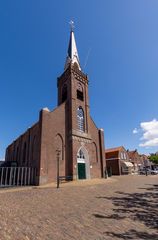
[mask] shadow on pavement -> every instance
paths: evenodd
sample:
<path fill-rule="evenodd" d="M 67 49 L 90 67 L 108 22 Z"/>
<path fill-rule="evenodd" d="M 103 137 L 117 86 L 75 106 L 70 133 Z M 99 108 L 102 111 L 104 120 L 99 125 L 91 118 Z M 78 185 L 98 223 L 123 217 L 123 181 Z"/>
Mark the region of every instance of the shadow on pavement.
<path fill-rule="evenodd" d="M 113 197 L 99 196 L 96 198 L 100 199 L 104 199 L 111 200 L 113 204 L 115 207 L 113 210 L 113 214 L 111 215 L 106 216 L 105 214 L 93 214 L 94 217 L 99 218 L 111 219 L 120 220 L 127 218 L 132 220 L 133 221 L 137 221 L 144 224 L 146 226 L 146 230 L 145 232 L 141 232 L 131 229 L 127 232 L 121 233 L 104 232 L 104 234 L 106 234 L 112 237 L 126 239 L 153 239 L 158 240 L 158 227 L 158 185 L 147 184 L 147 188 L 142 188 L 146 191 L 145 192 L 133 193 L 128 193 L 117 191 L 118 192 L 114 192 L 118 195 Z M 150 233 L 150 229 L 155 230 L 155 233 L 153 234 Z"/>
<path fill-rule="evenodd" d="M 93 216 L 97 217 L 95 218 L 100 218 L 113 219 L 111 218 L 118 220 L 126 218 L 127 217 L 119 216 L 118 214 L 114 214 L 107 216 L 99 214 L 93 214 Z"/>
<path fill-rule="evenodd" d="M 156 234 L 152 234 L 145 232 L 139 232 L 135 230 L 132 229 L 127 232 L 123 233 L 119 233 L 105 232 L 103 233 L 106 234 L 108 236 L 113 237 L 114 239 L 118 238 L 119 239 L 136 239 L 139 240 L 137 239 L 141 240 L 139 239 L 148 240 L 156 240 L 158 239 L 158 235 Z"/>

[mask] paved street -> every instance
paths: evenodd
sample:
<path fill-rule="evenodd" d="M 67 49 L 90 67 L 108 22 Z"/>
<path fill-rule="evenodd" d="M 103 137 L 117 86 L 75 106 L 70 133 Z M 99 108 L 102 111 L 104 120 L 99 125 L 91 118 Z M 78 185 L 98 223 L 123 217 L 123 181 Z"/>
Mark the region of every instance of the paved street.
<path fill-rule="evenodd" d="M 63 240 L 69 240 L 73 239 L 78 240 L 93 240 L 132 239 L 153 239 L 158 240 L 158 176 L 133 176 L 112 177 L 107 180 L 96 180 L 67 183 L 62 183 L 60 189 L 56 189 L 54 185 L 50 185 L 44 188 L 32 188 L 8 190 L 0 190 L 0 240 Z"/>

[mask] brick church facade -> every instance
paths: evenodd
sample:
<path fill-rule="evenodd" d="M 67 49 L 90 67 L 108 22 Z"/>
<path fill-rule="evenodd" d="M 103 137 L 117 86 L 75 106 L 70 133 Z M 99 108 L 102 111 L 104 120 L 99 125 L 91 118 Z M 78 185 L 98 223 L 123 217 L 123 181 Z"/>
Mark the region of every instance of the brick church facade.
<path fill-rule="evenodd" d="M 57 150 L 60 150 L 59 163 L 59 176 L 70 176 L 74 179 L 83 179 L 100 178 L 104 177 L 105 167 L 104 133 L 102 129 L 98 129 L 95 124 L 90 115 L 88 88 L 88 77 L 81 70 L 76 44 L 73 29 L 71 29 L 68 51 L 64 72 L 57 80 L 58 94 L 58 106 L 52 111 L 46 108 L 42 109 L 39 114 L 39 118 L 38 122 L 28 129 L 25 133 L 20 136 L 11 144 L 7 147 L 5 161 L 9 161 L 16 162 L 18 167 L 31 167 L 36 168 L 36 184 L 39 185 L 54 181 L 56 180 L 57 174 Z"/>

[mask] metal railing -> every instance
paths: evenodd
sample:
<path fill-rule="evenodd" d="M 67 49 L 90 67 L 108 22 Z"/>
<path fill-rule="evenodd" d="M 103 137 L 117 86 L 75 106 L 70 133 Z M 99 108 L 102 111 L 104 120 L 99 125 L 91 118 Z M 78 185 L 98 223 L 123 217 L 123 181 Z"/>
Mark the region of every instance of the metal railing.
<path fill-rule="evenodd" d="M 35 185 L 36 169 L 37 168 L 23 167 L 0 167 L 0 188 L 5 187 L 22 186 L 24 186 Z"/>

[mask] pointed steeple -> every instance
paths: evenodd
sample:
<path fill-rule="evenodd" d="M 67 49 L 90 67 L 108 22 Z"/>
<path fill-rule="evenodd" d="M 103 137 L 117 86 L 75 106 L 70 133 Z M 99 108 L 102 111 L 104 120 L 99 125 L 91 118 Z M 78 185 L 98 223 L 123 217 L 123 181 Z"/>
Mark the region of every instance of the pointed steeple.
<path fill-rule="evenodd" d="M 75 40 L 74 31 L 74 23 L 72 20 L 70 23 L 71 26 L 70 37 L 68 49 L 66 60 L 64 70 L 66 70 L 70 64 L 70 63 L 74 64 L 75 62 L 78 66 L 79 70 L 81 70 L 79 59 L 78 53 Z"/>

